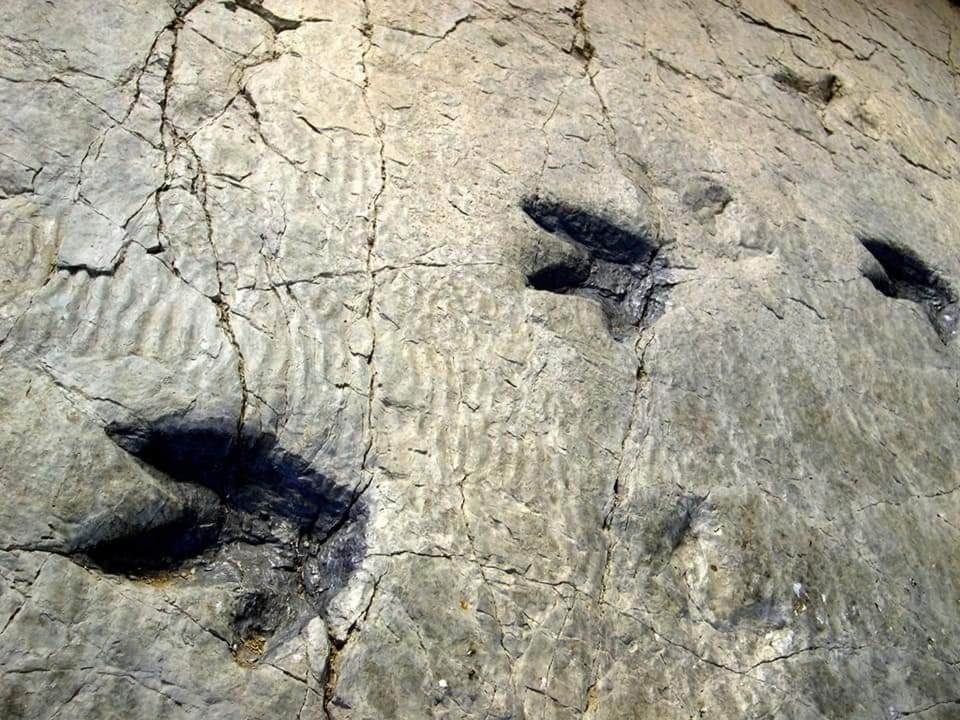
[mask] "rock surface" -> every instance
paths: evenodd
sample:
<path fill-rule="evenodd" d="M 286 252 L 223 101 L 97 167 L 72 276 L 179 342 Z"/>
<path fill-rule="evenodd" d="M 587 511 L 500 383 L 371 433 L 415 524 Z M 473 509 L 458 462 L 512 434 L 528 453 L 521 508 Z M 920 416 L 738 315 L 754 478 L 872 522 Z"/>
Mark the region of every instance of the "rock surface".
<path fill-rule="evenodd" d="M 0 253 L 0 718 L 672 718 L 960 718 L 960 345 L 955 341 L 960 265 L 960 7 L 946 0 L 366 0 L 4 0 L 0 15 Z"/>

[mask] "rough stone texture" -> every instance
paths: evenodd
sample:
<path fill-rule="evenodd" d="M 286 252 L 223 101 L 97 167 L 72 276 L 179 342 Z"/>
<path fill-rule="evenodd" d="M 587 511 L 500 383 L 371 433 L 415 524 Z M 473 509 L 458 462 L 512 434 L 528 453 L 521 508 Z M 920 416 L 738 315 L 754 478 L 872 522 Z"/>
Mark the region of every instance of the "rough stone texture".
<path fill-rule="evenodd" d="M 0 717 L 9 718 L 717 718 L 960 718 L 960 467 L 960 344 L 954 342 L 960 277 L 960 7 L 946 0 L 386 0 L 47 0 L 5 0 L 0 6 L 0 480 Z"/>

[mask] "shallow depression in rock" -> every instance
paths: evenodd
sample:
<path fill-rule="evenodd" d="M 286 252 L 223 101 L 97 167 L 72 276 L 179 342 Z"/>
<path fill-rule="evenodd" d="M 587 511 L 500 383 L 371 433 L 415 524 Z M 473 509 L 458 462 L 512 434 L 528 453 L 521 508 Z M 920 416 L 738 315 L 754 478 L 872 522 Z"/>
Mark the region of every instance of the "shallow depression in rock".
<path fill-rule="evenodd" d="M 533 196 L 521 201 L 521 209 L 538 227 L 572 245 L 575 252 L 572 256 L 543 265 L 528 274 L 527 282 L 532 289 L 562 294 L 572 294 L 591 298 L 600 303 L 612 335 L 620 340 L 632 329 L 650 325 L 663 310 L 663 297 L 669 284 L 664 276 L 665 265 L 658 255 L 660 249 L 654 239 L 628 229 L 596 213 L 567 203 Z"/>
<path fill-rule="evenodd" d="M 255 579 L 259 573 L 273 584 L 272 590 L 304 591 L 311 606 L 322 607 L 330 596 L 342 587 L 361 559 L 365 546 L 366 507 L 353 491 L 314 469 L 308 461 L 283 449 L 272 435 L 236 434 L 236 427 L 227 423 L 185 424 L 173 417 L 142 426 L 114 425 L 107 428 L 108 435 L 169 487 L 178 502 L 169 507 L 147 508 L 133 520 L 104 525 L 79 548 L 78 558 L 106 572 L 136 576 L 143 573 L 178 570 L 199 565 L 215 568 L 226 560 L 238 568 L 241 576 Z"/>
<path fill-rule="evenodd" d="M 913 251 L 908 248 L 874 238 L 861 238 L 860 242 L 876 262 L 865 268 L 864 274 L 877 290 L 887 297 L 908 300 L 922 306 L 938 335 L 945 344 L 956 336 L 960 308 L 957 295 L 953 287 Z"/>

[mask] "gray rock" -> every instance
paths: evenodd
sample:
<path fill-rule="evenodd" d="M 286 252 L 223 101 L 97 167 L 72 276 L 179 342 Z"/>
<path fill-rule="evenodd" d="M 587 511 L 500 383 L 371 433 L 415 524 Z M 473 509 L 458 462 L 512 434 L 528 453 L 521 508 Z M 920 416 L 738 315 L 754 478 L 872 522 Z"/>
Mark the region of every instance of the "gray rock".
<path fill-rule="evenodd" d="M 7 718 L 590 718 L 955 718 L 960 711 L 957 532 L 960 527 L 958 297 L 960 8 L 947 0 L 924 3 L 750 0 L 670 2 L 203 0 L 6 1 L 0 11 L 0 488 L 0 716 Z"/>

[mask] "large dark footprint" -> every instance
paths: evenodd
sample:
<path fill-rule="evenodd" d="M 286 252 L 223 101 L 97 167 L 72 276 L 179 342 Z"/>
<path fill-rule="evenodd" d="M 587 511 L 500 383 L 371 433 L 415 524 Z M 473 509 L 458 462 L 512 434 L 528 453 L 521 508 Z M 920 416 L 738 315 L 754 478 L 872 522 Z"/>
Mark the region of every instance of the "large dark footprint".
<path fill-rule="evenodd" d="M 237 604 L 236 642 L 260 643 L 279 629 L 297 624 L 303 617 L 323 611 L 331 595 L 344 586 L 364 555 L 367 509 L 356 493 L 313 469 L 309 462 L 281 448 L 273 436 L 245 434 L 238 439 L 236 426 L 228 423 L 186 424 L 178 417 L 163 418 L 143 427 L 112 425 L 106 433 L 154 474 L 169 481 L 179 501 L 171 507 L 145 508 L 134 518 L 104 523 L 73 555 L 78 562 L 104 572 L 138 578 L 189 576 L 204 581 L 237 583 L 245 589 Z"/>
<path fill-rule="evenodd" d="M 669 285 L 662 276 L 663 264 L 658 258 L 659 248 L 654 239 L 626 229 L 596 214 L 561 202 L 531 196 L 521 202 L 521 208 L 539 227 L 571 244 L 576 250 L 573 256 L 535 269 L 527 278 L 529 286 L 538 290 L 589 297 L 599 302 L 607 319 L 611 334 L 620 340 L 632 329 L 649 325 L 662 312 L 664 291 Z"/>
<path fill-rule="evenodd" d="M 864 274 L 878 291 L 890 298 L 909 300 L 922 306 L 941 340 L 946 344 L 955 338 L 960 314 L 957 292 L 936 272 L 932 269 L 910 249 L 872 238 L 861 238 L 860 242 L 876 261 L 865 270 Z"/>

